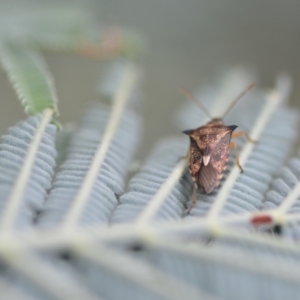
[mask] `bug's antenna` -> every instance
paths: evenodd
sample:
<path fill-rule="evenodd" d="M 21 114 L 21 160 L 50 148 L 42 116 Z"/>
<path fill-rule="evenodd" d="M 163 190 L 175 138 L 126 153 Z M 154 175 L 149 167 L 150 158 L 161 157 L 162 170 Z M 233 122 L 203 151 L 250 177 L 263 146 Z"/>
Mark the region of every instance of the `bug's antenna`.
<path fill-rule="evenodd" d="M 225 118 L 225 117 L 237 102 L 250 90 L 257 84 L 253 83 L 251 84 L 241 93 L 235 98 L 225 112 L 222 117 L 222 119 Z"/>
<path fill-rule="evenodd" d="M 191 100 L 210 118 L 213 119 L 213 118 L 209 112 L 202 103 L 198 101 L 199 100 L 188 91 L 185 88 L 181 87 L 180 90 L 183 95 Z"/>

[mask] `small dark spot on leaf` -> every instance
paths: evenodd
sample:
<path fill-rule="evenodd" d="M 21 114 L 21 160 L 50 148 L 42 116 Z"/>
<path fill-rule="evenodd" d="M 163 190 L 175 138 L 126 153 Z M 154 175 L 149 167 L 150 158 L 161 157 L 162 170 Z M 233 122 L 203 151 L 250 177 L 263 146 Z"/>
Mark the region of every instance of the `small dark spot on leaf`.
<path fill-rule="evenodd" d="M 282 228 L 283 230 L 282 225 L 276 224 L 271 230 L 272 233 L 276 235 L 281 235 L 282 233 Z"/>

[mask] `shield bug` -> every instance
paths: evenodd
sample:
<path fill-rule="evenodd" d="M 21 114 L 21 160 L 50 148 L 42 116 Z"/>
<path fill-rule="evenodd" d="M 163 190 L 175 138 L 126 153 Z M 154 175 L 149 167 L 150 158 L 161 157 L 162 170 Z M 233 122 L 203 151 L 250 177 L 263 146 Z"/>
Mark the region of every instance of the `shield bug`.
<path fill-rule="evenodd" d="M 189 169 L 194 183 L 192 203 L 188 210 L 188 214 L 196 203 L 196 189 L 199 189 L 202 193 L 209 194 L 218 186 L 226 168 L 229 157 L 229 149 L 234 147 L 235 153 L 235 158 L 237 166 L 239 167 L 241 172 L 244 172 L 239 162 L 237 144 L 231 141 L 232 138 L 240 137 L 244 135 L 247 139 L 253 142 L 246 132 L 242 131 L 234 133 L 232 132 L 239 126 L 233 125 L 225 125 L 223 121 L 224 118 L 236 103 L 251 89 L 256 85 L 253 83 L 246 88 L 238 97 L 234 99 L 222 117 L 218 118 L 213 118 L 206 108 L 192 95 L 186 90 L 182 88 L 182 91 L 186 97 L 191 99 L 200 107 L 202 111 L 206 113 L 211 120 L 206 124 L 197 128 L 183 131 L 190 139 L 190 147 L 187 156 L 189 159 Z"/>

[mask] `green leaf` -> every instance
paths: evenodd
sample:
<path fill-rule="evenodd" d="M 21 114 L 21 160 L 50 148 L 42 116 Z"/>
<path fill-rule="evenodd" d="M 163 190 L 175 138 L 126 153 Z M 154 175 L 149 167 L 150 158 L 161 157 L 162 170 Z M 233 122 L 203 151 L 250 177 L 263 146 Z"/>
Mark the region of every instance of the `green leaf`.
<path fill-rule="evenodd" d="M 42 57 L 34 50 L 19 46 L 8 41 L 0 42 L 0 59 L 16 92 L 24 107 L 26 112 L 30 115 L 41 113 L 47 108 L 53 108 L 55 114 L 58 114 L 57 103 L 57 97 L 52 78 Z"/>

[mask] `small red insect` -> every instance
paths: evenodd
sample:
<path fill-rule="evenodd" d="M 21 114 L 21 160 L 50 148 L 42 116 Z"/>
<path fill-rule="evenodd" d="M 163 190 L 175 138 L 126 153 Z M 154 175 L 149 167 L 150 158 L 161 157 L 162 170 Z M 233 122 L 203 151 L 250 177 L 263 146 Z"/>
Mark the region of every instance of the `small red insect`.
<path fill-rule="evenodd" d="M 190 147 L 187 155 L 189 158 L 189 168 L 194 183 L 193 196 L 193 200 L 188 212 L 189 213 L 196 204 L 196 189 L 198 189 L 205 194 L 209 194 L 219 185 L 225 171 L 229 157 L 229 149 L 234 147 L 236 163 L 242 172 L 244 172 L 239 162 L 237 144 L 231 141 L 231 138 L 235 138 L 244 135 L 249 140 L 253 142 L 246 132 L 242 131 L 234 133 L 232 132 L 239 126 L 233 125 L 225 126 L 223 119 L 237 102 L 251 89 L 256 85 L 254 83 L 250 85 L 234 100 L 221 118 L 213 118 L 204 106 L 199 102 L 187 90 L 182 89 L 183 93 L 197 104 L 211 119 L 207 124 L 194 129 L 182 131 L 190 137 Z"/>

